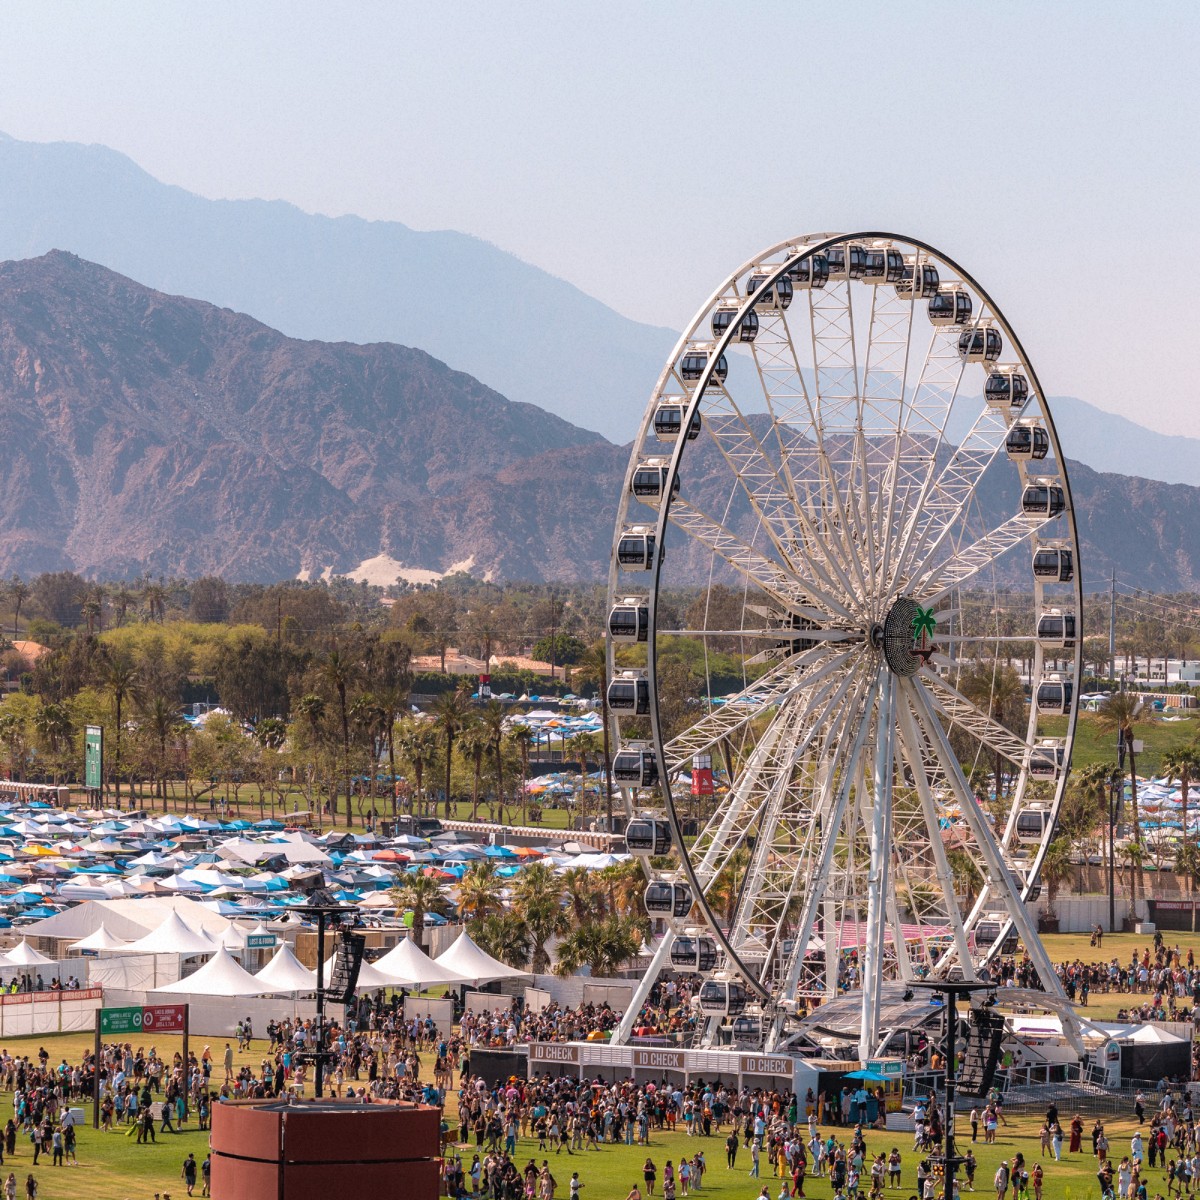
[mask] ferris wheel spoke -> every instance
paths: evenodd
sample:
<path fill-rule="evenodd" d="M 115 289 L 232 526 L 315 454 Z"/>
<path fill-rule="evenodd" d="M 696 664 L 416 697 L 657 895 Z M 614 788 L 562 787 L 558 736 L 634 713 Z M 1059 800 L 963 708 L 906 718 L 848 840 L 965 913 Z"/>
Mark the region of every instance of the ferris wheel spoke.
<path fill-rule="evenodd" d="M 673 771 L 684 768 L 693 755 L 709 752 L 719 743 L 762 718 L 763 713 L 817 684 L 852 661 L 852 654 L 847 652 L 835 653 L 829 646 L 821 645 L 778 664 L 740 692 L 728 697 L 725 702 L 666 744 L 667 762 Z"/>
<path fill-rule="evenodd" d="M 1025 766 L 1029 748 L 1027 742 L 996 721 L 944 679 L 929 670 L 923 670 L 914 678 L 920 681 L 917 686 L 925 689 L 931 704 L 946 720 L 1020 769 Z"/>
<path fill-rule="evenodd" d="M 986 405 L 969 432 L 932 484 L 913 508 L 895 564 L 894 578 L 899 587 L 905 581 L 919 576 L 932 568 L 940 554 L 945 540 L 960 523 L 974 498 L 982 477 L 1004 445 L 1008 427 L 1005 415 Z"/>
<path fill-rule="evenodd" d="M 748 544 L 740 537 L 684 499 L 678 498 L 671 504 L 670 519 L 673 524 L 723 560 L 731 567 L 789 611 L 796 605 L 812 604 L 824 610 L 828 617 L 849 619 L 851 615 L 830 587 L 816 585 L 811 579 L 806 579 L 802 587 L 782 566 Z M 821 564 L 814 558 L 810 564 L 819 571 Z"/>
<path fill-rule="evenodd" d="M 941 835 L 941 827 L 936 803 L 929 781 L 931 773 L 925 755 L 926 747 L 919 735 L 909 700 L 905 698 L 898 708 L 898 729 L 903 757 L 909 768 L 919 799 L 935 875 L 942 894 L 946 899 L 945 907 L 957 957 L 966 978 L 975 978 L 975 969 L 967 936 L 958 906 L 954 899 L 956 892 L 953 874 Z"/>
<path fill-rule="evenodd" d="M 903 520 L 915 501 L 927 490 L 936 469 L 938 447 L 944 444 L 947 424 L 963 377 L 964 365 L 957 349 L 957 328 L 934 327 L 912 395 L 907 401 L 895 433 L 893 459 L 885 484 L 888 500 L 882 514 L 881 538 L 883 545 L 882 580 L 888 580 L 904 529 Z"/>
<path fill-rule="evenodd" d="M 747 952 L 763 962 L 760 978 L 765 979 L 777 969 L 784 969 L 783 943 L 794 930 L 797 916 L 807 895 L 822 845 L 822 814 L 828 810 L 832 789 L 851 741 L 849 737 L 855 714 L 869 685 L 869 677 L 859 673 L 852 687 L 843 688 L 818 739 L 810 735 L 808 751 L 796 760 L 783 777 L 783 786 L 776 788 L 758 829 L 744 898 L 734 921 Z"/>
<path fill-rule="evenodd" d="M 1021 936 L 1027 954 L 1032 960 L 1044 989 L 1057 997 L 1064 995 L 1061 982 L 1033 926 L 1022 897 L 1022 889 L 1005 860 L 1000 844 L 977 806 L 926 692 L 911 680 L 901 680 L 900 685 L 906 693 L 919 726 L 930 743 L 961 808 L 986 867 L 989 891 L 1000 899 Z"/>
<path fill-rule="evenodd" d="M 936 603 L 955 589 L 967 583 L 1005 554 L 1031 539 L 1057 519 L 1021 513 L 1013 516 L 981 537 L 926 570 L 924 574 L 906 586 L 906 591 L 915 597 L 921 597 L 924 604 Z"/>
<path fill-rule="evenodd" d="M 692 851 L 701 858 L 697 877 L 712 882 L 706 872 L 715 872 L 746 835 L 750 825 L 736 816 L 749 808 L 757 812 L 770 789 L 767 781 L 781 774 L 786 778 L 795 767 L 797 760 L 824 724 L 832 718 L 854 677 L 853 670 L 844 670 L 839 674 L 831 673 L 814 686 L 810 695 L 793 697 L 779 708 L 742 769 L 731 782 L 725 816 L 711 822 L 701 833 Z"/>

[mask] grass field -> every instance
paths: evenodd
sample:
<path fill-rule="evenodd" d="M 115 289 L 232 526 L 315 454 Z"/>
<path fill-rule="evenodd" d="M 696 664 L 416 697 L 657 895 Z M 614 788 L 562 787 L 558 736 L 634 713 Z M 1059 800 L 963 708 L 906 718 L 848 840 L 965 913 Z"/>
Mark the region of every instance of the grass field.
<path fill-rule="evenodd" d="M 1163 757 L 1170 752 L 1192 744 L 1200 734 L 1200 715 L 1181 714 L 1189 718 L 1178 722 L 1138 721 L 1134 735 L 1145 742 L 1143 752 L 1137 756 L 1137 769 L 1140 776 L 1161 775 Z M 1078 771 L 1097 763 L 1116 763 L 1115 734 L 1101 728 L 1097 717 L 1090 713 L 1082 713 L 1078 721 L 1072 757 L 1072 770 Z M 1058 737 L 1065 735 L 1067 724 L 1066 717 L 1051 717 L 1040 720 L 1040 729 L 1045 736 Z"/>

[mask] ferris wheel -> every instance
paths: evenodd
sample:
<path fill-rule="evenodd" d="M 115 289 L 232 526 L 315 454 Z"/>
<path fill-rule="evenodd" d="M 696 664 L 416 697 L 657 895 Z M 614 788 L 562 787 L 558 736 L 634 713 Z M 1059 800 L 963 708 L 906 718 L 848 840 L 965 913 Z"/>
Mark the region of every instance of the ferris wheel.
<path fill-rule="evenodd" d="M 664 366 L 633 445 L 619 506 L 610 568 L 607 694 L 615 781 L 624 791 L 627 848 L 647 863 L 646 908 L 664 934 L 614 1040 L 624 1041 L 655 979 L 666 969 L 701 973 L 702 1045 L 744 1039 L 767 1049 L 785 1048 L 808 1009 L 850 995 L 861 1058 L 876 1052 L 887 996 L 916 978 L 987 978 L 990 961 L 1020 938 L 1044 989 L 1060 998 L 1061 987 L 1027 913 L 1065 788 L 1079 696 L 1082 602 L 1077 538 L 1068 477 L 1046 398 L 1017 338 L 992 299 L 960 266 L 924 242 L 890 233 L 808 235 L 774 245 L 739 268 L 704 303 Z"/>

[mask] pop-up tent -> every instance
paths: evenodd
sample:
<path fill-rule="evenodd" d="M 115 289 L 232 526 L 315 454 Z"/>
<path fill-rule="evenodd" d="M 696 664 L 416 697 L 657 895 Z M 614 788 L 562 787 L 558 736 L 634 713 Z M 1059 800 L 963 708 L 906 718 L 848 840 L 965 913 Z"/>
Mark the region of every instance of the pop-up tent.
<path fill-rule="evenodd" d="M 178 954 L 184 957 L 212 953 L 218 945 L 206 932 L 194 930 L 173 910 L 154 930 L 123 948 L 127 953 Z"/>
<path fill-rule="evenodd" d="M 410 938 L 404 936 L 394 948 L 373 964 L 376 969 L 412 988 L 422 990 L 426 987 L 438 984 L 460 984 L 466 982 L 474 982 L 474 978 L 469 978 L 431 958 Z"/>
<path fill-rule="evenodd" d="M 527 976 L 529 972 L 515 969 L 492 957 L 475 944 L 465 929 L 452 945 L 434 960 L 438 965 L 451 969 L 466 979 L 484 982 L 505 978 Z"/>
<path fill-rule="evenodd" d="M 254 976 L 261 984 L 269 985 L 272 992 L 291 994 L 316 991 L 316 974 L 301 963 L 287 943 L 282 943 L 270 961 Z"/>
<path fill-rule="evenodd" d="M 275 990 L 272 986 L 257 979 L 243 968 L 223 946 L 208 961 L 194 973 L 176 982 L 152 989 L 157 992 L 225 997 L 244 997 L 266 995 Z"/>
<path fill-rule="evenodd" d="M 73 950 L 98 952 L 124 950 L 129 944 L 126 940 L 112 936 L 103 922 L 98 929 L 83 939 L 70 944 L 69 949 Z"/>

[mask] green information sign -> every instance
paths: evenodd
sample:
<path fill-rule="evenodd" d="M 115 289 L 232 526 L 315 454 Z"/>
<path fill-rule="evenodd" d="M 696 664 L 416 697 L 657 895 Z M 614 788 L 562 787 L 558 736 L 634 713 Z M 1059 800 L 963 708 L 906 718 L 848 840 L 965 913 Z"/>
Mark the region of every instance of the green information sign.
<path fill-rule="evenodd" d="M 142 1006 L 111 1008 L 101 1010 L 100 1035 L 106 1035 L 132 1033 L 141 1033 L 143 1028 L 143 1010 Z"/>
<path fill-rule="evenodd" d="M 272 934 L 249 934 L 246 939 L 246 945 L 248 949 L 266 949 L 273 948 L 277 942 L 276 936 Z"/>
<path fill-rule="evenodd" d="M 85 787 L 92 790 L 100 790 L 103 785 L 103 727 L 88 725 L 85 730 Z"/>

